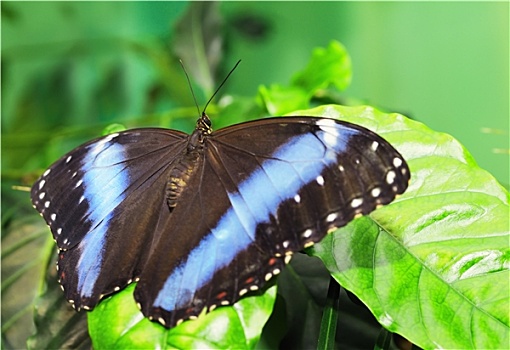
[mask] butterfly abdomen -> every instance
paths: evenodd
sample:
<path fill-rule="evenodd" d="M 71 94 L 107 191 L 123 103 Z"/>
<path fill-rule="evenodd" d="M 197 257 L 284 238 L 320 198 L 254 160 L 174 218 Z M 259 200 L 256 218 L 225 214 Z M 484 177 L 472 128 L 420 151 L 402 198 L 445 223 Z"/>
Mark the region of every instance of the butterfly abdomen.
<path fill-rule="evenodd" d="M 200 159 L 200 154 L 203 152 L 201 147 L 190 152 L 184 152 L 180 158 L 176 159 L 169 172 L 167 185 L 166 188 L 166 199 L 169 209 L 172 210 L 176 206 L 178 201 L 188 184 L 191 177 L 196 170 Z"/>

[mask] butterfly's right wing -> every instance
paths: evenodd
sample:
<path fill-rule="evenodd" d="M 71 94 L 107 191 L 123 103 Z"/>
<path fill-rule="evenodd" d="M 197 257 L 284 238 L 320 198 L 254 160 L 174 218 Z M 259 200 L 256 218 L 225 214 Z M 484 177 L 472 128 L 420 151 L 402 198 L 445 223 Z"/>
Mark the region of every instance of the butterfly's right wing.
<path fill-rule="evenodd" d="M 138 277 L 149 254 L 153 238 L 153 228 L 157 226 L 161 204 L 165 202 L 166 171 L 171 163 L 181 154 L 186 145 L 187 135 L 177 131 L 162 129 L 134 129 L 106 136 L 89 142 L 71 151 L 47 169 L 32 187 L 31 196 L 34 207 L 39 211 L 48 224 L 60 250 L 58 260 L 59 280 L 65 292 L 66 297 L 77 308 L 93 308 L 102 296 L 120 289 Z"/>

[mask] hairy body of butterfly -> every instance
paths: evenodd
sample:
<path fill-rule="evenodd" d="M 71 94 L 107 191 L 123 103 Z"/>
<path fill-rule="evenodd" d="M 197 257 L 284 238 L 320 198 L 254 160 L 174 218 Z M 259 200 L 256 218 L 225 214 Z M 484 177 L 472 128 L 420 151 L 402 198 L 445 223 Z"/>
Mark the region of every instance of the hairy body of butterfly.
<path fill-rule="evenodd" d="M 270 118 L 231 126 L 213 133 L 207 116 L 203 114 L 191 135 L 168 129 L 133 129 L 99 138 L 75 149 L 53 164 L 34 184 L 31 195 L 34 206 L 46 220 L 60 249 L 58 261 L 59 280 L 67 298 L 76 309 L 92 309 L 103 296 L 113 293 L 136 280 L 135 298 L 145 316 L 171 328 L 183 320 L 197 317 L 203 309 L 210 311 L 218 306 L 234 303 L 247 292 L 259 289 L 288 263 L 292 254 L 320 240 L 331 230 L 345 225 L 357 215 L 367 214 L 380 205 L 387 204 L 406 189 L 410 175 L 403 157 L 380 136 L 360 126 L 325 118 L 301 117 Z"/>

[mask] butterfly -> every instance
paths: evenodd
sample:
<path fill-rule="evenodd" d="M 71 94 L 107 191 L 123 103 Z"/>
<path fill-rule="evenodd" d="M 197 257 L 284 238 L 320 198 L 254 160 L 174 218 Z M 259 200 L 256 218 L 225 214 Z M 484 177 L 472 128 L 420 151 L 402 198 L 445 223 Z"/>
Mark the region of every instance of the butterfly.
<path fill-rule="evenodd" d="M 234 303 L 247 293 L 261 288 L 289 262 L 293 253 L 320 241 L 328 232 L 345 225 L 357 216 L 368 214 L 377 207 L 388 203 L 406 190 L 410 176 L 409 169 L 403 157 L 383 138 L 363 127 L 334 119 L 311 117 L 277 117 L 241 123 L 213 132 L 207 115 L 202 113 L 191 135 L 175 130 L 152 128 L 132 129 L 98 138 L 77 147 L 49 167 L 33 185 L 31 195 L 33 204 L 47 222 L 59 249 L 57 266 L 59 281 L 69 302 L 77 309 L 93 309 L 103 297 L 120 290 L 132 282 L 137 282 L 134 296 L 144 315 L 168 328 L 220 306 Z"/>

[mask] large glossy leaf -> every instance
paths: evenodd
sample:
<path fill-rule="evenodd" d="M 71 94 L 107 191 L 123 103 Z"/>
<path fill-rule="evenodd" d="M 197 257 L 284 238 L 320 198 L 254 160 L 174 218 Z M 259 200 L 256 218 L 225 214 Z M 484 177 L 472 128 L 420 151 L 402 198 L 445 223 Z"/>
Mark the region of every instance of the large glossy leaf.
<path fill-rule="evenodd" d="M 312 253 L 322 259 L 326 266 L 343 287 L 353 292 L 369 307 L 381 324 L 389 330 L 401 334 L 422 348 L 507 348 L 509 344 L 510 275 L 509 222 L 508 194 L 490 174 L 479 168 L 466 150 L 452 136 L 432 131 L 423 125 L 396 114 L 385 114 L 368 107 L 355 107 L 326 106 L 293 114 L 327 116 L 361 124 L 377 132 L 395 146 L 408 162 L 412 175 L 409 189 L 392 204 L 381 208 L 330 235 L 314 248 Z"/>

